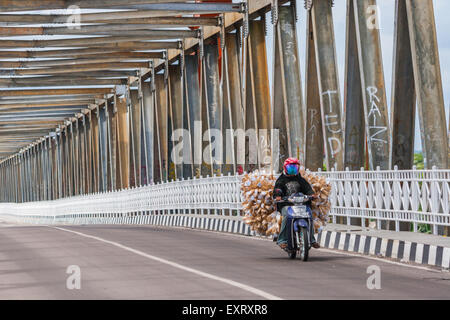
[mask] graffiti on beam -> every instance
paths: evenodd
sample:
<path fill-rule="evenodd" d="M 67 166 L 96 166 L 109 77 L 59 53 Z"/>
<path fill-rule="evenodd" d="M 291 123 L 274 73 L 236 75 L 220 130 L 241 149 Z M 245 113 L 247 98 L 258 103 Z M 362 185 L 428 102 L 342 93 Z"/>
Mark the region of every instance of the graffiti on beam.
<path fill-rule="evenodd" d="M 307 131 L 307 134 L 310 146 L 314 146 L 315 144 L 315 138 L 317 134 L 317 127 L 314 120 L 318 113 L 316 109 L 309 109 L 309 118 L 308 116 L 309 122 L 309 127 Z"/>
<path fill-rule="evenodd" d="M 382 115 L 378 105 L 381 102 L 379 97 L 377 95 L 378 91 L 377 87 L 370 86 L 366 88 L 369 98 L 369 109 L 367 119 L 368 123 L 369 135 L 369 143 L 376 143 L 387 144 L 387 140 L 384 136 L 387 131 L 387 127 L 383 125 L 382 119 Z"/>
<path fill-rule="evenodd" d="M 333 95 L 337 94 L 337 91 L 329 90 L 320 94 L 329 98 L 324 100 L 328 100 L 328 110 L 324 109 L 324 125 L 329 134 L 327 138 L 328 145 L 330 150 L 330 154 L 331 158 L 333 158 L 342 151 L 342 143 L 340 139 L 334 135 L 340 135 L 342 131 L 340 122 L 340 118 L 338 114 L 334 108 L 332 97 Z"/>

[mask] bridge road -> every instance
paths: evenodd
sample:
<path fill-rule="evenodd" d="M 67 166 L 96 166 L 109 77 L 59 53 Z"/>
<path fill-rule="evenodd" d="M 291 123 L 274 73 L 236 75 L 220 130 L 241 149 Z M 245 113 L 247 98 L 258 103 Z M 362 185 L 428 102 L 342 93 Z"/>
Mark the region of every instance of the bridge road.
<path fill-rule="evenodd" d="M 288 259 L 286 254 L 269 241 L 241 236 L 175 228 L 144 226 L 91 225 L 87 226 L 62 226 L 58 228 L 43 226 L 18 226 L 0 227 L 0 299 L 263 299 L 267 298 L 300 299 L 450 299 L 450 274 L 393 264 L 377 259 L 370 259 L 321 249 L 312 251 L 309 262 Z M 66 289 L 67 269 L 72 264 L 81 268 L 81 290 Z M 381 290 L 369 290 L 366 285 L 368 268 L 371 264 L 381 267 Z"/>

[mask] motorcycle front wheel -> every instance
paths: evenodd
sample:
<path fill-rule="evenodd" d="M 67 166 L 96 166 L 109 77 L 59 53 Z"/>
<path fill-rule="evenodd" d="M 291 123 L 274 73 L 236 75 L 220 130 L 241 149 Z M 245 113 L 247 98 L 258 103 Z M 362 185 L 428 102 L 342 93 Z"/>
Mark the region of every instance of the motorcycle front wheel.
<path fill-rule="evenodd" d="M 298 247 L 300 255 L 300 259 L 303 261 L 307 261 L 308 259 L 309 253 L 309 249 L 310 247 L 309 242 L 308 229 L 304 227 L 302 227 L 298 233 L 297 240 L 298 238 Z"/>

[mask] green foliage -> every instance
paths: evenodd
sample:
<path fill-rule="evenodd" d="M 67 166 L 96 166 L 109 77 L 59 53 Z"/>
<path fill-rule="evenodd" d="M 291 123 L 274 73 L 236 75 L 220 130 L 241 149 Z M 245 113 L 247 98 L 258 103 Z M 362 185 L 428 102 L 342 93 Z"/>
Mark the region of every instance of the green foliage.
<path fill-rule="evenodd" d="M 419 229 L 417 231 L 420 233 L 431 234 L 432 232 L 431 225 L 425 224 L 418 224 L 417 228 Z M 410 231 L 413 232 L 413 225 L 411 222 L 411 226 Z"/>
<path fill-rule="evenodd" d="M 415 165 L 417 169 L 421 170 L 424 169 L 424 163 L 423 154 L 421 153 L 415 153 L 414 156 L 414 165 Z"/>

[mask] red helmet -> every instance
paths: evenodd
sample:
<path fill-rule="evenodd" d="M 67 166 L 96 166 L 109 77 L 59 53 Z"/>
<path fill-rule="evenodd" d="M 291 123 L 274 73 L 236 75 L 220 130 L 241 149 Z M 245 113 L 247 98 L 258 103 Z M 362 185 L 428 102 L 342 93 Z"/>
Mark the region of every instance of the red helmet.
<path fill-rule="evenodd" d="M 283 170 L 286 175 L 286 166 L 292 164 L 298 164 L 296 165 L 300 166 L 300 163 L 298 159 L 294 158 L 290 158 L 286 159 L 283 166 Z"/>

